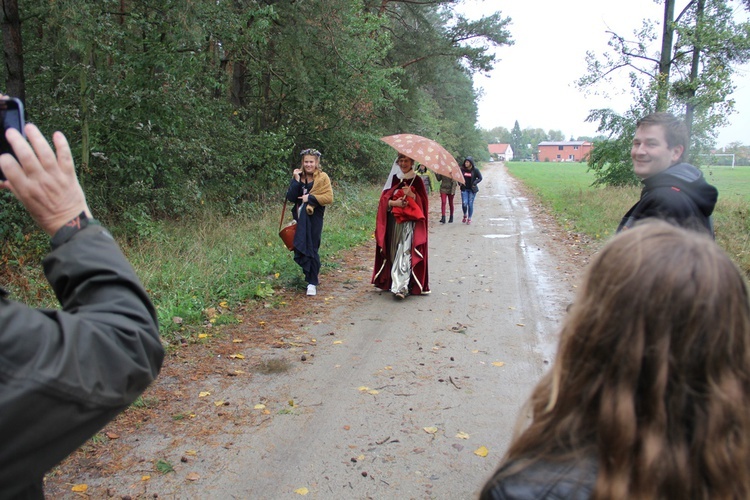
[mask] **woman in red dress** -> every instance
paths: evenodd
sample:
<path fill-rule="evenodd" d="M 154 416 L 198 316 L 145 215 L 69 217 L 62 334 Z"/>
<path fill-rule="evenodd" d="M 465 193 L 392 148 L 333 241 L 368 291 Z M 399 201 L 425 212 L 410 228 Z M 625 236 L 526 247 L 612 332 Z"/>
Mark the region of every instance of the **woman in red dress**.
<path fill-rule="evenodd" d="M 428 233 L 427 229 L 428 197 L 424 184 L 418 177 L 414 169 L 414 160 L 399 153 L 390 178 L 387 182 L 381 195 L 377 213 L 375 237 L 376 241 L 376 251 L 372 282 L 378 288 L 391 291 L 398 300 L 410 295 L 429 294 L 428 255 Z"/>

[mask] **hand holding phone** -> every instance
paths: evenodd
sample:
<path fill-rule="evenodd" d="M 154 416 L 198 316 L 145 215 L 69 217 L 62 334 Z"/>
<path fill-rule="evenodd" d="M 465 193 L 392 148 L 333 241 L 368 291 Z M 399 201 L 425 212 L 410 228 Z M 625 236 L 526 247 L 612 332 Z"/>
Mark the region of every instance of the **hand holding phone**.
<path fill-rule="evenodd" d="M 9 141 L 18 157 L 19 162 L 6 155 L 0 155 L 0 166 L 6 170 L 8 180 L 0 185 L 4 189 L 9 189 L 26 208 L 41 228 L 51 236 L 64 225 L 83 211 L 90 219 L 92 215 L 87 205 L 85 196 L 77 179 L 74 162 L 69 145 L 64 135 L 59 131 L 52 134 L 52 146 L 34 124 L 26 124 L 25 129 L 28 139 L 24 138 L 18 131 L 8 130 Z"/>
<path fill-rule="evenodd" d="M 17 98 L 3 96 L 0 100 L 0 121 L 3 127 L 0 136 L 0 154 L 9 153 L 15 157 L 15 153 L 5 137 L 5 133 L 9 128 L 13 128 L 19 131 L 25 138 L 24 129 L 24 111 L 22 102 Z M 5 177 L 0 168 L 0 181 L 4 181 Z"/>

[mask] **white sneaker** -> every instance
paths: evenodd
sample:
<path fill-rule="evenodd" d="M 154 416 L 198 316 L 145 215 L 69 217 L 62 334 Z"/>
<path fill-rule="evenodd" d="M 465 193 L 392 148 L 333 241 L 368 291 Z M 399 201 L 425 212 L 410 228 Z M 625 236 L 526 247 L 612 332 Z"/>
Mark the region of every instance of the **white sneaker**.
<path fill-rule="evenodd" d="M 307 296 L 314 296 L 317 294 L 317 290 L 316 286 L 312 284 L 308 284 L 307 289 Z"/>

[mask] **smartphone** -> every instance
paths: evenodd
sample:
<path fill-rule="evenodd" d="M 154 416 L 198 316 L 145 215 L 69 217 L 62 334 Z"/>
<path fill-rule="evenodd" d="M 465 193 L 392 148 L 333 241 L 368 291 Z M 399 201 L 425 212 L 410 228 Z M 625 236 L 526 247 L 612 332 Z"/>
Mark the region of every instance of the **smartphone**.
<path fill-rule="evenodd" d="M 9 153 L 15 156 L 13 151 L 5 136 L 5 131 L 10 128 L 14 128 L 24 135 L 24 111 L 22 102 L 17 98 L 7 97 L 0 99 L 0 121 L 3 126 L 2 132 L 0 135 L 0 154 Z M 0 169 L 0 180 L 5 180 L 5 177 Z"/>

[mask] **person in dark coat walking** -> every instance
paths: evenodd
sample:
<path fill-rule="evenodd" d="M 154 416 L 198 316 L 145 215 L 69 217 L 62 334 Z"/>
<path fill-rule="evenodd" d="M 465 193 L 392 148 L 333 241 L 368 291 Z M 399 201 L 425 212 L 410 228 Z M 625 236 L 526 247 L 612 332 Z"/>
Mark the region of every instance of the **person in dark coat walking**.
<path fill-rule="evenodd" d="M 447 175 L 436 174 L 436 178 L 440 183 L 441 213 L 440 223 L 446 223 L 446 203 L 448 204 L 449 210 L 449 216 L 448 223 L 453 223 L 454 213 L 454 199 L 457 182 L 451 177 Z"/>
<path fill-rule="evenodd" d="M 294 203 L 293 216 L 297 223 L 294 241 L 294 260 L 302 269 L 308 284 L 306 294 L 310 296 L 316 296 L 319 283 L 319 275 L 321 264 L 319 253 L 321 242 L 325 210 L 333 201 L 333 193 L 330 178 L 320 167 L 321 153 L 315 149 L 306 149 L 301 152 L 302 162 L 301 167 L 294 169 L 286 197 L 288 201 Z"/>
<path fill-rule="evenodd" d="M 642 179 L 643 187 L 639 201 L 624 215 L 617 229 L 617 233 L 632 227 L 639 221 L 653 216 L 678 225 L 714 234 L 712 215 L 719 194 L 715 187 L 707 183 L 701 171 L 692 165 L 680 161 L 687 147 L 688 138 L 687 129 L 683 121 L 668 113 L 653 113 L 642 118 L 638 122 L 631 152 L 635 174 Z"/>
<path fill-rule="evenodd" d="M 45 275 L 62 306 L 60 310 L 36 309 L 9 299 L 7 292 L 0 290 L 0 449 L 0 498 L 43 499 L 43 475 L 81 445 L 135 400 L 158 375 L 164 356 L 155 310 L 137 276 L 110 234 L 94 220 L 77 179 L 68 142 L 60 131 L 53 135 L 54 151 L 36 127 L 30 124 L 25 127 L 28 143 L 17 130 L 9 129 L 5 135 L 19 161 L 8 154 L 0 155 L 0 167 L 8 181 L 0 182 L 0 188 L 10 190 L 23 204 L 42 229 L 51 236 L 51 251 L 43 261 Z"/>
<path fill-rule="evenodd" d="M 464 178 L 464 184 L 460 186 L 462 199 L 463 223 L 471 224 L 474 208 L 474 201 L 479 189 L 478 185 L 482 180 L 482 174 L 475 165 L 472 156 L 467 156 L 461 169 L 461 173 Z"/>

